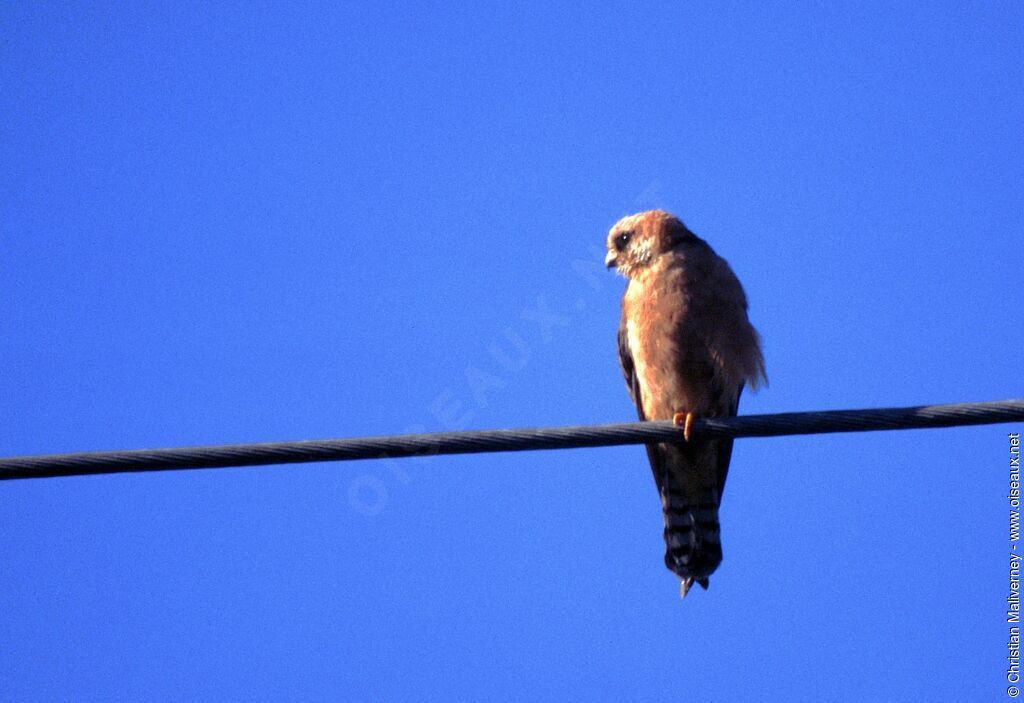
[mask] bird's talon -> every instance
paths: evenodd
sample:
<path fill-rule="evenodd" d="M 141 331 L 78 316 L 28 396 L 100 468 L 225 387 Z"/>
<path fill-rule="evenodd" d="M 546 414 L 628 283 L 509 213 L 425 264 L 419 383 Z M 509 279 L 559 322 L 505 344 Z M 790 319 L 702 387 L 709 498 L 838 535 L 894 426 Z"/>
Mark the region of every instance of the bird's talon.
<path fill-rule="evenodd" d="M 683 427 L 683 432 L 685 441 L 689 442 L 691 438 L 693 424 L 695 417 L 691 411 L 686 413 L 675 413 L 673 417 L 673 424 Z"/>

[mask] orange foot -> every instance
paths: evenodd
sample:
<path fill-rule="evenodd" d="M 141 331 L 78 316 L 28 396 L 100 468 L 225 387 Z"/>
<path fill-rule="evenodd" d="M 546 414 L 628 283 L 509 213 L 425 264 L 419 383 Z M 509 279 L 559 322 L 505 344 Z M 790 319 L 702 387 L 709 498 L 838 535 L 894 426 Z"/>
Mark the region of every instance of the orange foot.
<path fill-rule="evenodd" d="M 674 425 L 683 427 L 684 438 L 688 443 L 691 438 L 692 428 L 695 417 L 691 411 L 686 413 L 675 413 L 673 417 L 673 423 Z"/>

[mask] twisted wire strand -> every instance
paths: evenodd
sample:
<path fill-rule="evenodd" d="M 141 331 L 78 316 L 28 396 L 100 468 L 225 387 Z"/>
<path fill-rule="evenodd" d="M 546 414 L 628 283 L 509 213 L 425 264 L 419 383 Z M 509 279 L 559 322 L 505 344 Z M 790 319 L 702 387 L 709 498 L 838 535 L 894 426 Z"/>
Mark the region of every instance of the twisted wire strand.
<path fill-rule="evenodd" d="M 683 440 L 681 429 L 668 421 L 655 421 L 546 428 L 506 429 L 228 445 L 76 453 L 0 458 L 0 480 L 245 466 L 491 452 L 594 447 Z M 1024 420 L 1024 400 L 997 401 L 893 408 L 801 412 L 700 419 L 693 422 L 691 440 L 732 437 L 739 438 L 925 428 L 1002 423 Z"/>

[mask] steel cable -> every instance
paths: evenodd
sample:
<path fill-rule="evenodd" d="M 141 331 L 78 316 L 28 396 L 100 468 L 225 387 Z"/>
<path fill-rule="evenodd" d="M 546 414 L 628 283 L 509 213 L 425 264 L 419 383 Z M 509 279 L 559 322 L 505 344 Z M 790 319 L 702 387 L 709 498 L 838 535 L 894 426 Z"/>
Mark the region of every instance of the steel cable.
<path fill-rule="evenodd" d="M 510 451 L 581 448 L 683 440 L 681 428 L 668 421 L 657 421 L 526 429 L 506 429 L 228 445 L 202 446 L 179 448 L 107 451 L 0 458 L 0 480 L 226 467 Z M 738 438 L 924 428 L 1001 423 L 1024 420 L 1024 400 L 999 401 L 893 408 L 802 412 L 700 419 L 693 422 L 691 440 L 729 437 Z"/>

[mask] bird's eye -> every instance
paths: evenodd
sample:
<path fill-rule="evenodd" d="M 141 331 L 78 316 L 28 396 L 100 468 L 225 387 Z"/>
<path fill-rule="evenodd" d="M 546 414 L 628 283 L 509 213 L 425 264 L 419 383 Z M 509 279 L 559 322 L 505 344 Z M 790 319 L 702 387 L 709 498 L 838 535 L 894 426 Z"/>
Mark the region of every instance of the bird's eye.
<path fill-rule="evenodd" d="M 615 245 L 618 250 L 624 249 L 630 240 L 631 233 L 623 233 L 617 236 L 615 240 Z"/>

